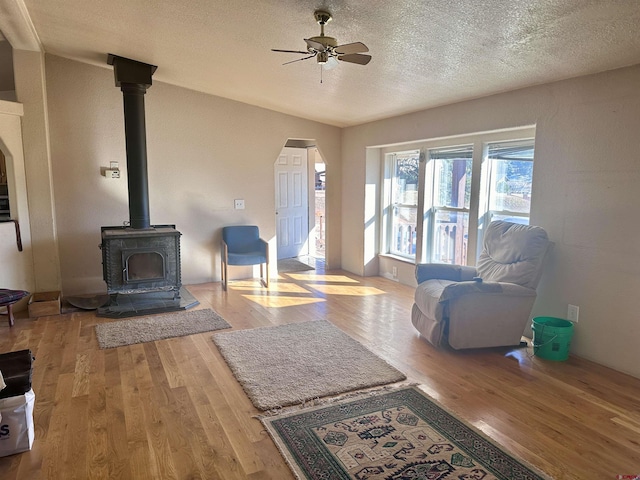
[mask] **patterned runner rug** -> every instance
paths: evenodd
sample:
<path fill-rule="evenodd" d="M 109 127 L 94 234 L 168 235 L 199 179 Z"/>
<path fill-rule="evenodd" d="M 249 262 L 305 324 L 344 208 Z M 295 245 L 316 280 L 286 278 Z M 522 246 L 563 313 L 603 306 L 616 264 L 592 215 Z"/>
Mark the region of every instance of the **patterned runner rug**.
<path fill-rule="evenodd" d="M 261 419 L 298 479 L 415 480 L 465 479 L 484 480 L 542 480 L 548 478 L 510 456 L 485 436 L 436 404 L 425 393 L 414 387 L 408 387 L 377 395 L 364 396 L 332 404 Z"/>

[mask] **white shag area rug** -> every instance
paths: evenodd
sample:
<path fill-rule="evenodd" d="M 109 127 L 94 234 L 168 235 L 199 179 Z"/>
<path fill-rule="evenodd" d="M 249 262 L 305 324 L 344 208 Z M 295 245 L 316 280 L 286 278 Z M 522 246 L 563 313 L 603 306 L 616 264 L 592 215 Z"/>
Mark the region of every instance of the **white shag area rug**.
<path fill-rule="evenodd" d="M 214 334 L 213 340 L 235 376 L 257 409 L 268 410 L 303 403 L 314 399 L 404 380 L 406 376 L 345 333 L 327 321 L 312 321 L 299 323 Z"/>
<path fill-rule="evenodd" d="M 219 314 L 210 309 L 200 309 L 124 320 L 115 322 L 96 325 L 96 333 L 100 348 L 104 349 L 188 335 L 232 327 Z"/>

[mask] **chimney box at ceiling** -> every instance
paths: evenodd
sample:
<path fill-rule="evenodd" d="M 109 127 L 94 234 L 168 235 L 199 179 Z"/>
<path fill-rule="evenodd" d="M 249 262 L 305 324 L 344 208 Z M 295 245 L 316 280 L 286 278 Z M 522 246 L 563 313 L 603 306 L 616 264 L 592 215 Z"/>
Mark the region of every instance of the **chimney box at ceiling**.
<path fill-rule="evenodd" d="M 157 66 L 152 65 L 111 54 L 108 54 L 107 64 L 114 66 L 115 86 L 120 88 L 123 83 L 128 84 L 135 84 L 142 85 L 147 88 L 152 85 L 152 74 L 156 71 Z"/>

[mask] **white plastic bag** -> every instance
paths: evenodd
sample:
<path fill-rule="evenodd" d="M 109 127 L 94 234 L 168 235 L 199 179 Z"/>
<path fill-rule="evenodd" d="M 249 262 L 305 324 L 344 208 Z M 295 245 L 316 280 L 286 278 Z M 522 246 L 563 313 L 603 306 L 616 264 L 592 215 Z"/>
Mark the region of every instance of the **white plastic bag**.
<path fill-rule="evenodd" d="M 34 435 L 33 411 L 35 400 L 35 395 L 32 389 L 21 395 L 0 399 L 0 412 L 2 420 L 0 422 L 0 457 L 2 457 L 30 450 L 33 444 Z"/>

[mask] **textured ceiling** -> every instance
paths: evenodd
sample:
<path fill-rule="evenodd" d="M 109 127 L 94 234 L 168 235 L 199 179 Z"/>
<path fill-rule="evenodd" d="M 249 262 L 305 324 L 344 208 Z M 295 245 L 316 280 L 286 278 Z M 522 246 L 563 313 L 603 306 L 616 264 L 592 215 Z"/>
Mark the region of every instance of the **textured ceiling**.
<path fill-rule="evenodd" d="M 23 3 L 46 52 L 110 68 L 105 64 L 108 52 L 159 66 L 153 79 L 338 126 L 354 125 L 417 110 L 524 87 L 640 63 L 640 2 L 636 0 L 392 0 L 172 0 L 1 0 Z M 312 59 L 283 66 L 283 62 L 296 59 L 299 55 L 270 52 L 271 48 L 305 50 L 304 39 L 320 34 L 312 12 L 320 7 L 330 10 L 334 18 L 326 27 L 326 34 L 337 38 L 339 44 L 361 41 L 369 47 L 373 60 L 366 66 L 342 63 L 337 68 L 324 72 L 320 84 L 320 66 Z"/>

